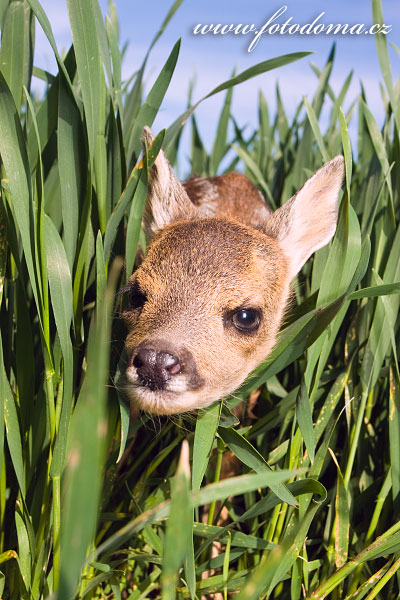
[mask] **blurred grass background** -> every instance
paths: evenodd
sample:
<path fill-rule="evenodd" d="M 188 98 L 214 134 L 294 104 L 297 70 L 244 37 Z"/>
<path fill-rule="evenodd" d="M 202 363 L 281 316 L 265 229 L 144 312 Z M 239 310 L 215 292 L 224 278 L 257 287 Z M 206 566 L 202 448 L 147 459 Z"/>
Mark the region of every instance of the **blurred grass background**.
<path fill-rule="evenodd" d="M 375 38 L 382 75 L 383 125 L 379 127 L 365 100 L 363 88 L 346 109 L 351 74 L 339 90 L 329 83 L 336 54 L 333 48 L 322 70 L 313 69 L 319 85 L 312 101 L 299 97 L 295 117 L 289 117 L 277 89 L 275 113 L 266 93 L 258 93 L 259 123 L 253 131 L 241 128 L 231 110 L 234 85 L 307 56 L 304 52 L 272 58 L 233 75 L 202 98 L 222 92 L 225 98 L 210 152 L 203 144 L 188 81 L 188 109 L 160 133 L 142 163 L 140 137 L 144 125 L 152 125 L 170 85 L 181 47 L 177 41 L 148 94 L 142 88 L 149 55 L 182 1 L 173 2 L 139 69 L 128 82 L 122 81 L 119 25 L 114 4 L 104 20 L 97 0 L 67 0 L 73 44 L 64 57 L 59 56 L 48 17 L 37 0 L 3 0 L 0 4 L 0 146 L 1 168 L 0 234 L 0 594 L 4 599 L 77 598 L 194 598 L 218 592 L 225 598 L 234 591 L 243 599 L 394 599 L 399 597 L 400 537 L 399 505 L 400 499 L 400 378 L 397 355 L 400 280 L 399 169 L 400 83 L 392 80 L 386 37 Z M 140 227 L 148 173 L 161 144 L 175 166 L 184 125 L 191 133 L 190 172 L 208 176 L 235 168 L 247 173 L 274 208 L 287 200 L 324 161 L 344 152 L 346 177 L 337 232 L 331 245 L 318 251 L 295 282 L 295 298 L 275 351 L 233 397 L 189 419 L 137 420 L 129 426 L 129 408 L 116 389 L 124 332 L 118 317 L 122 298 L 115 294 L 132 272 L 137 244 L 147 245 Z M 42 27 L 54 52 L 59 71 L 54 76 L 33 64 L 36 23 Z M 231 451 L 241 464 L 236 476 L 220 481 L 222 457 Z M 239 423 L 230 410 L 250 396 L 251 408 Z M 33 76 L 45 81 L 45 93 L 39 98 L 31 94 Z M 372 21 L 384 22 L 380 0 L 372 0 Z M 347 134 L 352 123 L 357 127 L 357 147 Z M 214 540 L 222 544 L 218 557 L 211 552 Z M 329 106 L 329 118 L 322 128 L 321 112 Z M 221 524 L 222 506 L 229 516 Z"/>

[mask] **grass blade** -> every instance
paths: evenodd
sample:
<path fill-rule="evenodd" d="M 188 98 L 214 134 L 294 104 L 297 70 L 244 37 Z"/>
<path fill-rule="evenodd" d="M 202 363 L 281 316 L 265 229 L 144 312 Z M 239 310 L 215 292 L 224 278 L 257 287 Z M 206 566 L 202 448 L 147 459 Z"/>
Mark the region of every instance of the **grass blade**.
<path fill-rule="evenodd" d="M 23 98 L 23 84 L 28 88 L 32 72 L 33 52 L 33 44 L 31 26 L 31 14 L 22 1 L 14 2 L 9 2 L 1 32 L 0 62 L 3 76 L 7 82 L 14 100 L 17 111 L 20 112 Z"/>
<path fill-rule="evenodd" d="M 68 424 L 72 401 L 73 391 L 73 351 L 70 336 L 70 330 L 73 314 L 72 281 L 65 250 L 60 237 L 51 219 L 46 214 L 44 223 L 45 227 L 47 254 L 47 265 L 52 306 L 58 334 L 63 354 L 64 366 L 63 370 L 64 376 L 62 414 L 61 412 L 60 424 L 51 471 L 54 476 L 61 476 L 63 470 L 66 447 Z"/>
<path fill-rule="evenodd" d="M 157 79 L 149 93 L 144 103 L 137 114 L 130 138 L 127 155 L 128 159 L 128 165 L 135 161 L 138 157 L 140 150 L 140 140 L 145 125 L 151 126 L 158 111 L 162 101 L 169 86 L 172 76 L 174 72 L 179 54 L 181 42 L 178 40 L 170 54 Z"/>
<path fill-rule="evenodd" d="M 67 0 L 67 5 L 75 51 L 78 74 L 82 90 L 82 95 L 85 112 L 89 150 L 92 162 L 95 156 L 97 133 L 104 131 L 104 123 L 99 120 L 102 114 L 101 104 L 104 94 L 105 81 L 102 70 L 103 66 L 100 57 L 96 12 L 97 0 L 88 0 L 83 4 L 77 0 Z"/>
<path fill-rule="evenodd" d="M 182 564 L 187 551 L 189 537 L 192 527 L 192 511 L 190 506 L 189 495 L 190 472 L 189 463 L 189 447 L 187 441 L 183 441 L 181 455 L 176 476 L 174 480 L 170 510 L 170 515 L 167 524 L 164 546 L 162 578 L 162 600 L 174 600 L 176 596 L 175 588 L 176 586 L 177 572 Z"/>
<path fill-rule="evenodd" d="M 84 193 L 84 186 L 85 174 L 82 170 L 82 166 L 87 160 L 86 156 L 82 122 L 80 112 L 63 77 L 59 81 L 59 90 L 58 105 L 59 109 L 57 126 L 58 132 L 57 139 L 59 160 L 63 167 L 59 170 L 64 232 L 64 243 L 70 269 L 72 273 L 75 256 L 78 234 L 79 207 Z"/>
<path fill-rule="evenodd" d="M 238 432 L 231 428 L 226 429 L 221 427 L 219 429 L 219 434 L 223 441 L 227 444 L 230 449 L 239 459 L 242 462 L 252 469 L 257 473 L 268 472 L 272 472 L 272 470 L 260 453 L 253 447 L 251 443 Z M 294 506 L 297 504 L 293 496 L 284 484 L 280 484 L 279 486 L 271 486 L 271 489 L 280 500 Z"/>
<path fill-rule="evenodd" d="M 42 305 L 39 295 L 34 259 L 33 245 L 31 237 L 31 230 L 33 218 L 32 214 L 30 173 L 25 143 L 17 111 L 5 79 L 0 72 L 0 153 L 6 173 L 8 187 L 15 217 L 21 236 L 29 277 L 36 303 L 39 318 L 41 321 Z"/>
<path fill-rule="evenodd" d="M 218 425 L 221 409 L 221 403 L 214 403 L 212 406 L 200 412 L 197 418 L 196 423 L 193 451 L 192 484 L 193 491 L 200 489 L 201 485 L 209 459 Z"/>
<path fill-rule="evenodd" d="M 320 128 L 319 129 L 318 121 L 317 117 L 313 108 L 308 101 L 305 96 L 303 99 L 308 118 L 320 151 L 324 162 L 328 162 L 329 158 L 327 150 L 324 143 Z"/>
<path fill-rule="evenodd" d="M 303 436 L 304 442 L 310 456 L 311 463 L 314 463 L 315 453 L 315 440 L 312 416 L 312 411 L 306 385 L 304 379 L 303 379 L 301 383 L 296 402 L 296 416 L 302 436 Z"/>
<path fill-rule="evenodd" d="M 68 463 L 64 487 L 66 496 L 65 503 L 65 514 L 62 522 L 61 537 L 61 566 L 59 596 L 67 598 L 73 596 L 89 545 L 94 539 L 105 449 L 104 447 L 107 428 L 105 417 L 106 385 L 111 320 L 109 312 L 111 305 L 117 273 L 115 268 L 111 275 L 112 286 L 103 305 L 99 307 L 96 323 L 92 327 L 89 343 L 88 370 L 73 416 L 69 433 L 69 441 Z"/>
<path fill-rule="evenodd" d="M 227 150 L 227 140 L 228 126 L 231 108 L 233 88 L 228 88 L 225 99 L 217 127 L 215 139 L 212 150 L 210 159 L 211 171 L 211 175 L 217 174 L 218 167 Z"/>

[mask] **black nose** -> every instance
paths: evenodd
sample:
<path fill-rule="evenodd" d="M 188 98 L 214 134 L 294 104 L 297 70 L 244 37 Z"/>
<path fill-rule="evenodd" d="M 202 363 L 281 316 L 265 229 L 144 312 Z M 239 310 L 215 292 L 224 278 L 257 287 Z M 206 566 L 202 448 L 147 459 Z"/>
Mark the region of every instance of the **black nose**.
<path fill-rule="evenodd" d="M 134 356 L 132 362 L 137 371 L 141 383 L 152 390 L 159 390 L 165 387 L 166 382 L 170 380 L 172 375 L 175 375 L 181 372 L 182 367 L 177 356 L 165 351 L 158 351 L 152 348 L 141 347 Z"/>

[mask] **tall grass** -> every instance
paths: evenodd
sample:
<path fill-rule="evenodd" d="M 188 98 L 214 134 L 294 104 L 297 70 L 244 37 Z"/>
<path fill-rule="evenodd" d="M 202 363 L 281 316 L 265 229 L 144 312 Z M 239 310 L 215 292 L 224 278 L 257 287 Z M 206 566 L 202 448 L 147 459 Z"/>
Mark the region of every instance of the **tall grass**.
<path fill-rule="evenodd" d="M 139 163 L 143 125 L 152 125 L 173 76 L 180 49 L 178 41 L 147 95 L 142 91 L 148 56 L 182 1 L 176 0 L 150 45 L 142 65 L 127 84 L 122 81 L 118 23 L 114 4 L 104 22 L 97 0 L 67 0 L 73 45 L 63 59 L 58 53 L 48 18 L 37 0 L 4 0 L 0 6 L 0 137 L 1 175 L 0 222 L 0 595 L 6 599 L 195 598 L 205 594 L 237 592 L 240 599 L 394 599 L 399 597 L 400 537 L 400 376 L 397 355 L 400 280 L 399 173 L 400 87 L 392 81 L 385 36 L 376 39 L 382 74 L 383 127 L 378 127 L 363 90 L 344 115 L 351 74 L 338 92 L 330 86 L 334 49 L 322 71 L 313 67 L 319 85 L 313 100 L 301 99 L 294 118 L 290 120 L 277 90 L 277 113 L 271 116 L 264 93 L 259 94 L 259 126 L 253 131 L 243 130 L 231 113 L 232 87 L 256 75 L 306 56 L 304 52 L 264 61 L 222 83 L 201 100 L 221 91 L 226 95 L 211 152 L 204 147 L 192 105 L 166 129 Z M 321 249 L 305 266 L 296 283 L 293 304 L 274 352 L 234 396 L 190 419 L 129 422 L 129 408 L 116 389 L 124 334 L 118 316 L 121 299 L 114 293 L 130 276 L 138 243 L 146 247 L 140 224 L 146 194 L 147 174 L 162 144 L 174 164 L 185 122 L 192 130 L 191 169 L 199 174 L 221 173 L 221 165 L 245 170 L 274 207 L 285 201 L 323 161 L 344 152 L 346 177 L 337 232 L 331 246 Z M 33 66 L 34 29 L 40 23 L 58 61 L 55 76 Z M 241 472 L 220 482 L 222 459 L 229 450 L 239 459 Z M 239 423 L 230 410 L 250 395 L 259 402 Z M 40 100 L 31 94 L 32 76 L 46 81 L 46 91 Z M 347 128 L 358 118 L 358 148 L 353 150 Z M 372 0 L 374 22 L 382 22 L 380 0 Z M 329 125 L 320 130 L 322 108 L 329 110 Z M 216 557 L 211 551 L 214 540 L 223 548 Z M 221 524 L 222 506 L 230 516 Z M 200 519 L 209 504 L 207 524 Z"/>

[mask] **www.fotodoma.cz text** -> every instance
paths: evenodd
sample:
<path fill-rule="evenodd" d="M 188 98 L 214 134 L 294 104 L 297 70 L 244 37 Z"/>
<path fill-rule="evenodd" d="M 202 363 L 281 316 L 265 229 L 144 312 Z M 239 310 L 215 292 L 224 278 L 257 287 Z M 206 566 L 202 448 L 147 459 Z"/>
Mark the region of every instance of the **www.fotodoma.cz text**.
<path fill-rule="evenodd" d="M 257 45 L 262 35 L 266 34 L 269 35 L 283 34 L 293 35 L 297 34 L 302 35 L 317 35 L 321 34 L 330 35 L 371 35 L 384 34 L 386 35 L 392 31 L 392 25 L 380 24 L 376 23 L 371 25 L 367 25 L 362 23 L 350 24 L 332 23 L 328 24 L 321 22 L 327 12 L 322 12 L 310 23 L 301 24 L 293 22 L 293 17 L 287 17 L 285 21 L 279 23 L 278 19 L 286 12 L 288 7 L 285 5 L 278 9 L 260 28 L 253 24 L 198 24 L 194 26 L 193 31 L 194 35 L 204 35 L 208 34 L 219 35 L 233 34 L 236 35 L 252 35 L 254 36 L 248 48 L 248 52 L 252 52 Z"/>

